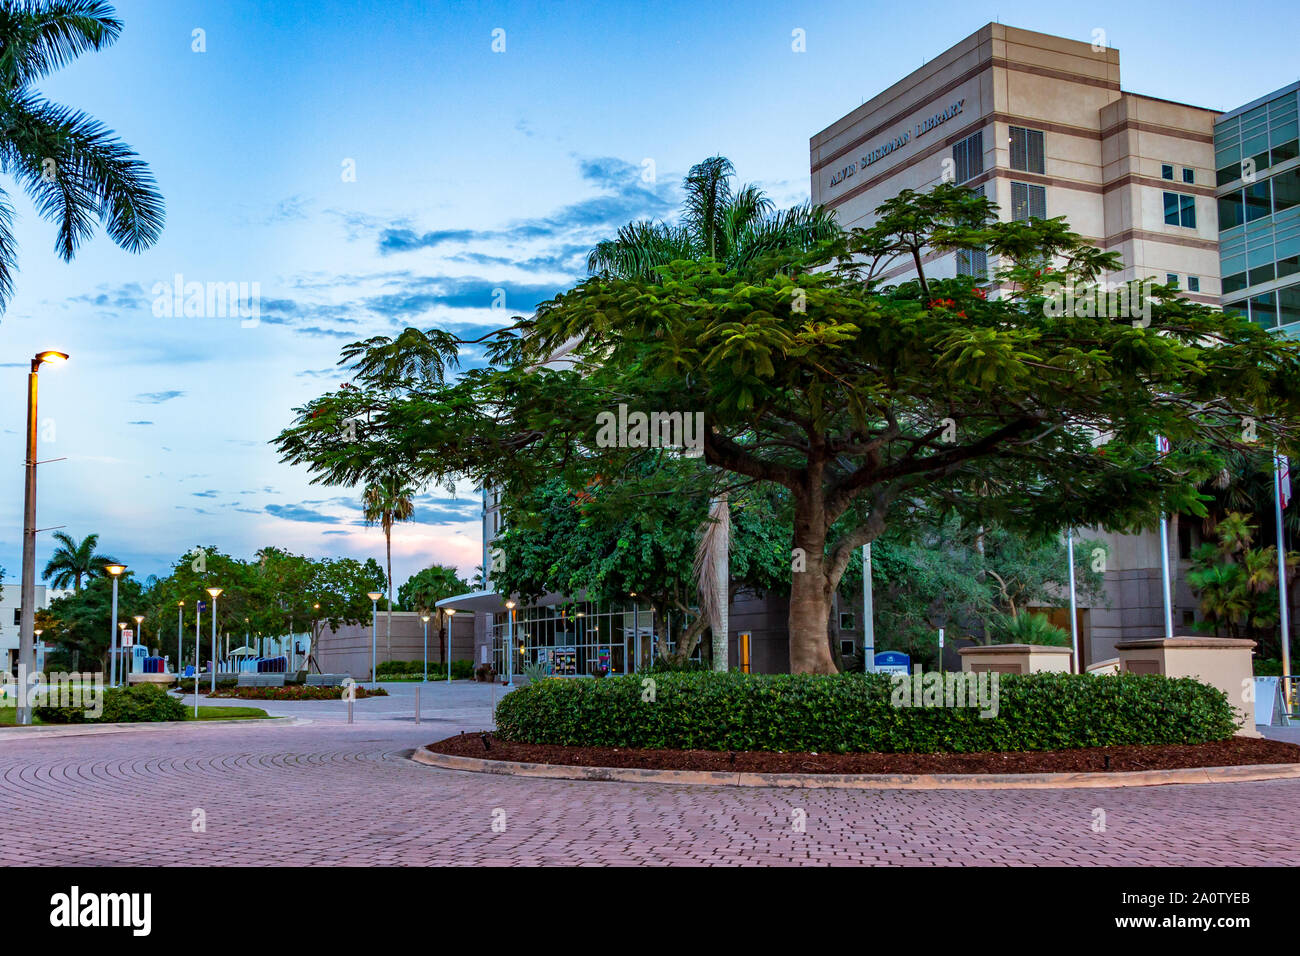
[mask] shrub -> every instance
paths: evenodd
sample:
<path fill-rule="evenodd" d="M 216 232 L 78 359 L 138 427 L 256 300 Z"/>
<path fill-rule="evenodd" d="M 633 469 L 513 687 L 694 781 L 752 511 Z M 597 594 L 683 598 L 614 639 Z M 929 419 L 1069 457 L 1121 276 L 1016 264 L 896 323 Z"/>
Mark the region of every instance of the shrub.
<path fill-rule="evenodd" d="M 307 700 L 343 700 L 344 687 L 290 686 L 284 687 L 248 687 L 220 690 L 208 697 L 284 701 Z M 389 695 L 383 687 L 372 689 L 359 685 L 355 685 L 355 699 Z"/>
<path fill-rule="evenodd" d="M 601 680 L 547 680 L 517 689 L 502 699 L 496 709 L 497 733 L 504 739 L 530 743 L 631 748 L 845 752 L 958 752 L 1043 750 L 1131 744 L 1190 744 L 1229 738 L 1236 730 L 1234 715 L 1223 692 L 1192 679 L 1128 674 L 1109 676 L 1057 674 L 1000 675 L 997 717 L 980 718 L 978 708 L 894 707 L 891 702 L 893 685 L 889 674 L 804 675 L 749 675 L 733 673 L 660 674 L 654 677 L 654 702 L 645 702 L 644 675 L 617 676 Z"/>
<path fill-rule="evenodd" d="M 125 722 L 143 722 L 176 721 L 185 720 L 185 709 L 181 701 L 170 696 L 157 685 L 142 684 L 119 688 L 105 689 L 102 715 L 98 718 L 89 718 L 83 709 L 66 707 L 43 707 L 34 709 L 35 715 L 44 723 Z"/>
<path fill-rule="evenodd" d="M 998 615 L 990 621 L 988 626 L 993 642 L 998 644 L 1017 643 L 1056 646 L 1071 646 L 1071 637 L 1069 632 L 1053 624 L 1044 616 L 1028 612 L 1022 612 L 1014 616 L 1007 614 Z"/>

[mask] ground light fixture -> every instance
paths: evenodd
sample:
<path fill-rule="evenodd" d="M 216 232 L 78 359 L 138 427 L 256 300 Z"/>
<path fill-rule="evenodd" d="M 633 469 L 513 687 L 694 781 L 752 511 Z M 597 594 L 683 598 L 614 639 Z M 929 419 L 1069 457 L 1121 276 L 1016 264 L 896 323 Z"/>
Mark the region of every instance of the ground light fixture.
<path fill-rule="evenodd" d="M 118 580 L 125 571 L 127 566 L 121 564 L 110 564 L 105 566 L 105 570 L 113 580 L 110 625 L 110 686 L 117 686 L 117 644 L 119 628 L 114 626 L 117 621 L 118 595 Z"/>
<path fill-rule="evenodd" d="M 377 687 L 377 602 L 382 595 L 381 592 L 372 591 L 367 593 L 372 602 L 372 687 Z"/>
<path fill-rule="evenodd" d="M 220 587 L 209 587 L 204 590 L 212 597 L 211 632 L 212 636 L 211 643 L 213 656 L 212 660 L 211 691 L 214 695 L 216 690 L 217 650 L 217 598 L 222 594 L 224 589 Z M 196 689 L 196 700 L 197 698 L 197 687 Z"/>

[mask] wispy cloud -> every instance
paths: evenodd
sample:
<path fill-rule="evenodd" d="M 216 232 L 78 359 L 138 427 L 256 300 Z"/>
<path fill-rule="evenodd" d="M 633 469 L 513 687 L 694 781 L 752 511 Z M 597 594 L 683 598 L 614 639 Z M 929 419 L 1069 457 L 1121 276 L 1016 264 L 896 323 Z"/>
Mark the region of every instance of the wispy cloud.
<path fill-rule="evenodd" d="M 186 394 L 183 390 L 169 390 L 165 391 L 142 393 L 137 394 L 135 401 L 141 404 L 161 404 L 168 401 L 182 396 Z"/>

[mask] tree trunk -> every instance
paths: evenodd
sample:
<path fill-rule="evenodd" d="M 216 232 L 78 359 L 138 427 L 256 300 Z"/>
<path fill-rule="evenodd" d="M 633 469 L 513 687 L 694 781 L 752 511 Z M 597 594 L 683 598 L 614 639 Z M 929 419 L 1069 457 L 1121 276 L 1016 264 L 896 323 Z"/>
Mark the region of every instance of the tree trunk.
<path fill-rule="evenodd" d="M 807 500 L 796 502 L 794 523 L 794 545 L 803 551 L 804 570 L 793 570 L 788 624 L 790 668 L 792 673 L 833 674 L 838 672 L 830 653 L 829 621 L 831 588 L 829 583 L 825 542 L 824 503 L 815 491 Z"/>

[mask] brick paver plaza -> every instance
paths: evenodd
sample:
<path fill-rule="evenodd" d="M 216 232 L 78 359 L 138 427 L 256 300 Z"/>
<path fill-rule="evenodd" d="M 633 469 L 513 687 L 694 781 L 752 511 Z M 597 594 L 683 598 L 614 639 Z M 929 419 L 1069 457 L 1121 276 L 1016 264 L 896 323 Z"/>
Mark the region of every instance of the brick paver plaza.
<path fill-rule="evenodd" d="M 1284 835 L 1300 795 L 1300 781 L 1092 790 L 1030 791 L 811 791 L 625 784 L 515 778 L 440 770 L 413 763 L 404 756 L 417 745 L 488 724 L 488 702 L 483 687 L 425 688 L 424 724 L 413 725 L 407 687 L 388 700 L 358 702 L 358 723 L 338 721 L 336 705 L 312 706 L 310 724 L 200 724 L 90 736 L 6 735 L 0 742 L 0 864 L 224 865 L 727 864 L 1298 864 L 1300 853 Z M 1093 832 L 1098 810 L 1104 811 L 1105 832 Z M 806 811 L 806 832 L 797 832 L 798 810 Z M 267 708 L 282 714 L 296 705 L 278 704 Z M 205 830 L 193 829 L 201 809 Z"/>

